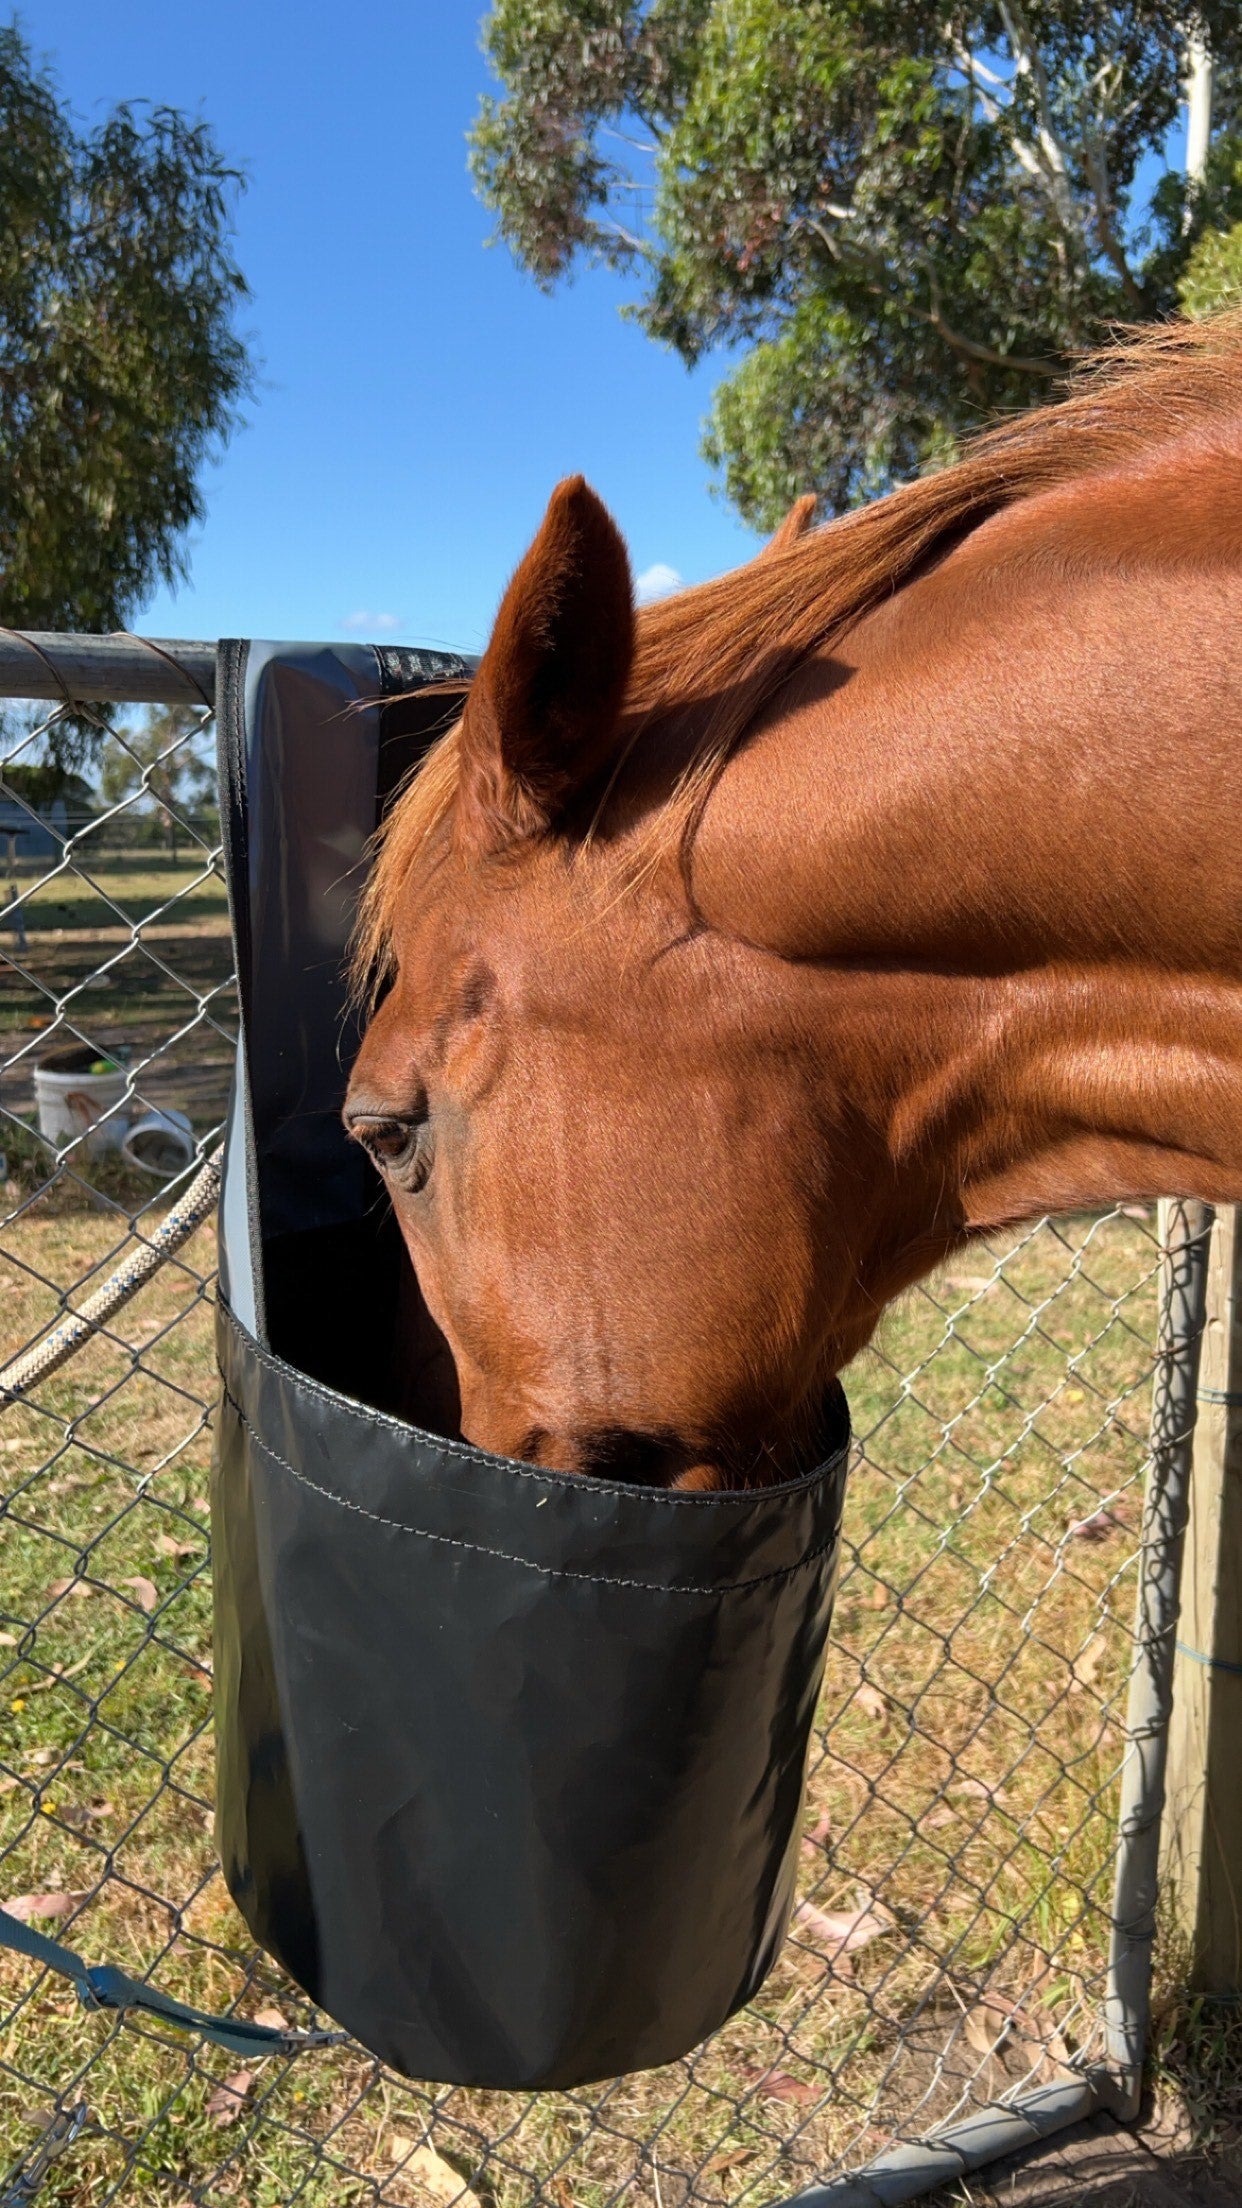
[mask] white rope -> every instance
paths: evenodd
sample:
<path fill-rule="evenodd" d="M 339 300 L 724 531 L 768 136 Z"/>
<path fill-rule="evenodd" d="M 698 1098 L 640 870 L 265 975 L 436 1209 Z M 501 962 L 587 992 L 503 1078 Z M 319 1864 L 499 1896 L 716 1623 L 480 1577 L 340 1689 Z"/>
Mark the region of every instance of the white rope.
<path fill-rule="evenodd" d="M 215 1151 L 151 1237 L 135 1235 L 135 1247 L 82 1307 L 52 1329 L 42 1340 L 0 1368 L 0 1400 L 18 1398 L 61 1367 L 99 1331 L 111 1317 L 177 1253 L 217 1205 L 220 1191 L 222 1150 Z"/>

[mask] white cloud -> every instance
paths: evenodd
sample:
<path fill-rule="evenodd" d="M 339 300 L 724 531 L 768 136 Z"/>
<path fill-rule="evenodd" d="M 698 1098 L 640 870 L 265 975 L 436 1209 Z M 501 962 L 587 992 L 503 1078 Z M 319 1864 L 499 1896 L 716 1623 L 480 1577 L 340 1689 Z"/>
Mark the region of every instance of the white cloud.
<path fill-rule="evenodd" d="M 375 612 L 367 610 L 359 610 L 342 619 L 340 627 L 349 632 L 376 635 L 390 634 L 403 626 L 401 617 L 389 612 Z"/>
<path fill-rule="evenodd" d="M 677 570 L 666 563 L 656 561 L 637 577 L 635 586 L 637 602 L 642 605 L 671 594 L 682 586 L 683 578 Z"/>

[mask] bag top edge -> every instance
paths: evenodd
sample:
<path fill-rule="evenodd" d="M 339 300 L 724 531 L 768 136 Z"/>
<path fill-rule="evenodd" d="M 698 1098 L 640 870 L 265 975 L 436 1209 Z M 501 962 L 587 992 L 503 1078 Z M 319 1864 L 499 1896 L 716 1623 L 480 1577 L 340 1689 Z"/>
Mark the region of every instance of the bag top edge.
<path fill-rule="evenodd" d="M 790 1481 L 748 1489 L 683 1491 L 535 1466 L 462 1441 L 454 1441 L 344 1393 L 300 1369 L 256 1339 L 221 1295 L 217 1300 L 221 1316 L 250 1354 L 280 1379 L 314 1395 L 339 1414 L 361 1416 L 371 1426 L 414 1441 L 428 1449 L 488 1469 L 521 1477 L 563 1494 L 626 1498 L 675 1510 L 720 1515 L 739 1515 L 760 1505 L 795 1502 L 814 1495 L 840 1473 L 853 1445 L 852 1421 L 844 1388 L 837 1382 L 842 1425 L 841 1438 L 830 1454 L 807 1472 Z"/>

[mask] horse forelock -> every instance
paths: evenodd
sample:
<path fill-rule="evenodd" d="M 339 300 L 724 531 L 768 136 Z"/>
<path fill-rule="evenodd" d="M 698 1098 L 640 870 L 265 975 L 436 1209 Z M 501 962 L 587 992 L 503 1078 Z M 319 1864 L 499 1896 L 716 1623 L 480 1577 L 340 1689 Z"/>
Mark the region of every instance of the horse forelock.
<path fill-rule="evenodd" d="M 622 723 L 622 746 L 609 789 L 652 734 L 692 730 L 692 749 L 668 802 L 652 814 L 627 862 L 630 881 L 641 880 L 656 856 L 684 841 L 714 780 L 758 715 L 806 660 L 841 641 L 849 629 L 934 557 L 989 515 L 1077 479 L 1107 473 L 1242 407 L 1242 308 L 1205 320 L 1121 333 L 1116 342 L 1081 361 L 1060 400 L 1001 421 L 975 438 L 959 459 L 744 566 L 641 609 Z M 461 720 L 432 746 L 391 807 L 377 841 L 352 950 L 354 982 L 365 1000 L 390 966 L 393 931 L 410 872 L 450 822 L 459 785 Z"/>
<path fill-rule="evenodd" d="M 410 869 L 449 821 L 457 793 L 461 716 L 430 746 L 395 795 L 370 844 L 370 864 L 349 949 L 351 992 L 360 1011 L 371 1013 L 391 967 L 393 931 Z"/>

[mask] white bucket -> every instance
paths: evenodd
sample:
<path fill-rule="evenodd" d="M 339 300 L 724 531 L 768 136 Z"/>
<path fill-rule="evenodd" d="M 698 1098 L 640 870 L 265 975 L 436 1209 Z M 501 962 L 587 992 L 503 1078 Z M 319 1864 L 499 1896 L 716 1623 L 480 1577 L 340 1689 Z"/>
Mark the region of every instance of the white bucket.
<path fill-rule="evenodd" d="M 172 1179 L 192 1162 L 195 1152 L 195 1143 L 191 1121 L 185 1113 L 170 1109 L 151 1111 L 132 1123 L 121 1146 L 124 1159 L 138 1169 L 162 1180 Z"/>
<path fill-rule="evenodd" d="M 123 1068 L 86 1046 L 76 1045 L 53 1051 L 34 1069 L 34 1085 L 39 1131 L 58 1151 L 84 1136 L 80 1149 L 95 1155 L 121 1148 L 128 1128 L 125 1114 L 114 1110 L 126 1096 L 127 1077 Z M 112 1069 L 98 1073 L 90 1069 L 103 1063 Z"/>

